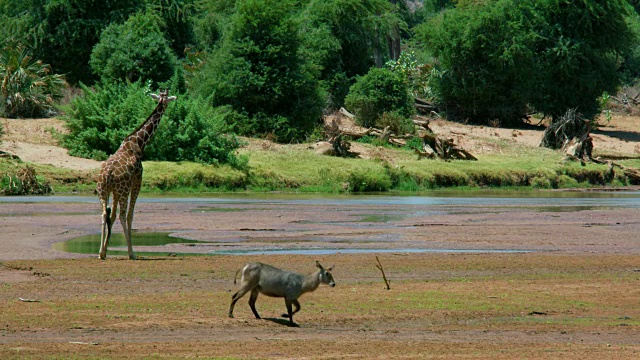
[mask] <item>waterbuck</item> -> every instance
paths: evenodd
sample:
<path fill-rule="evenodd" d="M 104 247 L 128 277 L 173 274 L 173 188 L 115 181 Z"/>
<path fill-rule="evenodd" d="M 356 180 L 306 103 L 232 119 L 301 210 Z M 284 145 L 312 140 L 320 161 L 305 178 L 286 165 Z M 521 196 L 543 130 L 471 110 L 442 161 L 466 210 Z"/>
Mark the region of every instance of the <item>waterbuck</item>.
<path fill-rule="evenodd" d="M 291 325 L 296 326 L 292 318 L 294 314 L 300 310 L 300 305 L 298 299 L 303 293 L 315 291 L 321 283 L 334 287 L 335 283 L 330 271 L 334 268 L 332 267 L 325 269 L 316 261 L 317 270 L 313 273 L 305 276 L 297 273 L 283 270 L 259 262 L 246 264 L 242 269 L 237 271 L 234 280 L 235 285 L 236 279 L 238 272 L 242 271 L 241 288 L 233 295 L 228 315 L 233 319 L 233 311 L 235 303 L 248 292 L 251 292 L 249 303 L 251 309 L 257 319 L 261 319 L 255 307 L 255 304 L 259 293 L 273 297 L 280 297 L 284 298 L 288 313 L 281 316 L 288 317 Z M 292 312 L 292 305 L 296 307 Z"/>

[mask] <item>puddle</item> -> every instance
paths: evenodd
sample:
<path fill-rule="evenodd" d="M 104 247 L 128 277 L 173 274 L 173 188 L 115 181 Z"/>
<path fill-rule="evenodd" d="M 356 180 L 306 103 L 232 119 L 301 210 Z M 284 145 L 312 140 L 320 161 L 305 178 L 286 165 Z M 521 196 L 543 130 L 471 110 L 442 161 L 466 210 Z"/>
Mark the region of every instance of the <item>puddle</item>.
<path fill-rule="evenodd" d="M 26 213 L 18 213 L 20 212 L 0 214 L 0 216 L 5 217 L 40 217 L 63 216 L 67 216 L 90 215 L 99 215 L 98 210 L 93 212 L 48 212 L 40 213 L 34 212 Z"/>
<path fill-rule="evenodd" d="M 239 212 L 252 210 L 256 210 L 258 209 L 244 208 L 230 208 L 210 207 L 199 207 L 190 211 L 193 212 L 198 213 L 203 212 L 201 213 L 210 212 Z"/>
<path fill-rule="evenodd" d="M 213 250 L 205 252 L 199 251 L 182 251 L 176 252 L 174 247 L 171 251 L 146 251 L 150 248 L 156 247 L 160 248 L 165 245 L 174 244 L 185 244 L 185 248 L 194 248 L 195 244 L 218 246 L 220 242 L 211 242 L 192 240 L 170 236 L 170 233 L 161 232 L 153 233 L 134 233 L 133 246 L 137 254 L 148 256 L 170 256 L 168 254 L 185 256 L 244 255 L 321 255 L 344 254 L 381 253 L 523 253 L 530 252 L 529 250 L 497 249 L 444 249 L 410 248 L 379 249 L 367 248 L 304 248 L 300 247 L 278 248 L 248 248 L 229 250 Z M 57 243 L 52 246 L 56 250 L 73 253 L 88 254 L 98 254 L 100 246 L 100 234 L 92 234 Z M 109 247 L 108 255 L 128 255 L 124 235 L 120 233 L 114 233 L 111 238 Z M 237 246 L 233 244 L 224 244 L 224 246 Z"/>
<path fill-rule="evenodd" d="M 320 249 L 267 249 L 259 250 L 255 249 L 243 250 L 221 250 L 208 252 L 212 255 L 321 255 L 344 254 L 382 253 L 527 253 L 532 251 L 524 250 L 511 250 L 489 249 L 433 249 L 411 248 L 383 249 L 356 249 L 358 248 L 342 249 L 335 248 L 333 249 L 324 248 Z"/>
<path fill-rule="evenodd" d="M 100 242 L 101 234 L 93 234 L 72 239 L 54 244 L 53 247 L 56 250 L 73 253 L 88 254 L 98 254 L 100 247 Z M 188 244 L 203 243 L 205 242 L 169 236 L 170 233 L 159 232 L 149 233 L 134 233 L 132 234 L 134 251 L 139 252 L 135 249 L 140 246 L 162 246 L 170 244 Z M 128 255 L 126 248 L 126 241 L 123 234 L 114 232 L 111 237 L 107 253 L 109 255 Z M 153 256 L 167 256 L 170 252 L 152 252 L 142 251 L 141 254 Z"/>
<path fill-rule="evenodd" d="M 363 214 L 358 222 L 384 223 L 391 222 L 400 221 L 405 219 L 409 216 L 405 215 L 395 214 L 388 215 L 390 214 Z"/>

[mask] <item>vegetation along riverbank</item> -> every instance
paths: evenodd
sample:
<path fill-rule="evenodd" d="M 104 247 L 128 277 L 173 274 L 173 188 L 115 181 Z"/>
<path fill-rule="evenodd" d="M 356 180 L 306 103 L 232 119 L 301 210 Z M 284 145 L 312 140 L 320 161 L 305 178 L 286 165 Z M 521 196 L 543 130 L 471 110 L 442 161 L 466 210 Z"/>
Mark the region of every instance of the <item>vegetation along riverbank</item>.
<path fill-rule="evenodd" d="M 635 2 L 591 0 L 563 7 L 565 0 L 541 1 L 488 0 L 482 1 L 254 1 L 188 0 L 109 2 L 95 6 L 80 1 L 56 2 L 45 5 L 15 0 L 0 0 L 0 100 L 0 188 L 3 194 L 93 191 L 97 165 L 116 152 L 125 138 L 143 123 L 156 105 L 150 95 L 164 91 L 177 98 L 166 109 L 144 148 L 143 191 L 256 191 L 359 192 L 414 191 L 445 188 L 524 187 L 534 188 L 619 187 L 640 184 L 638 133 L 640 54 L 640 8 Z"/>

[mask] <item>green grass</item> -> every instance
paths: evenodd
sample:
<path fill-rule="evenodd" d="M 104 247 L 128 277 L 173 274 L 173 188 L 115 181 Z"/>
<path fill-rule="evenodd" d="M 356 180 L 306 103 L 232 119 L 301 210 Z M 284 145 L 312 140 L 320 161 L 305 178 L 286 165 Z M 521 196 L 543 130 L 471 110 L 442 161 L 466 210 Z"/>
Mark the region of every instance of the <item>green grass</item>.
<path fill-rule="evenodd" d="M 501 144 L 504 155 L 478 155 L 478 161 L 448 161 L 424 159 L 418 160 L 412 152 L 403 149 L 373 148 L 374 152 L 379 151 L 377 158 L 369 159 L 342 158 L 318 155 L 303 146 L 279 147 L 274 150 L 242 149 L 239 154 L 249 156 L 248 170 L 239 170 L 226 165 L 207 165 L 185 162 L 144 162 L 143 192 L 162 192 L 167 191 L 187 193 L 243 191 L 263 192 L 268 191 L 321 192 L 327 193 L 358 192 L 417 191 L 455 188 L 464 190 L 483 188 L 539 188 L 543 189 L 606 186 L 620 187 L 631 183 L 620 170 L 611 175 L 605 165 L 590 163 L 583 166 L 579 163 L 564 160 L 560 152 L 542 148 L 531 148 L 515 145 Z M 76 171 L 44 165 L 34 165 L 39 177 L 51 184 L 55 192 L 94 192 L 96 170 L 89 172 Z M 14 173 L 26 164 L 14 160 L 0 159 L 0 174 Z M 622 160 L 621 164 L 631 167 L 640 167 L 640 160 Z"/>

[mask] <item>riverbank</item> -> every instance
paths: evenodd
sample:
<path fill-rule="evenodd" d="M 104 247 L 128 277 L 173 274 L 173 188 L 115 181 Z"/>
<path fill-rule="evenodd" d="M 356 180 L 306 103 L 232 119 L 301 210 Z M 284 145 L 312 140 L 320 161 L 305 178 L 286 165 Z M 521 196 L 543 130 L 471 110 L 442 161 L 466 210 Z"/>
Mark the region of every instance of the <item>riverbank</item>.
<path fill-rule="evenodd" d="M 413 151 L 355 143 L 354 148 L 362 158 L 339 158 L 316 154 L 312 144 L 276 144 L 265 140 L 247 139 L 247 145 L 240 149 L 239 153 L 249 158 L 249 168 L 240 170 L 225 166 L 215 166 L 190 163 L 144 162 L 143 192 L 166 192 L 284 191 L 338 193 L 342 192 L 419 191 L 446 188 L 499 188 L 522 187 L 542 189 L 603 187 L 621 187 L 633 184 L 621 171 L 597 164 L 582 164 L 566 160 L 560 152 L 537 147 L 543 128 L 505 129 L 466 125 L 435 119 L 430 126 L 438 136 L 450 138 L 478 157 L 479 161 L 449 161 L 418 159 Z M 64 124 L 58 119 L 15 120 L 2 119 L 6 134 L 2 139 L 0 150 L 14 154 L 21 160 L 0 157 L 0 174 L 14 173 L 28 164 L 35 168 L 42 181 L 48 181 L 57 193 L 77 192 L 90 193 L 95 189 L 94 177 L 99 170 L 100 162 L 68 156 L 65 150 L 58 146 L 52 131 L 64 131 Z M 640 139 L 640 117 L 614 116 L 613 120 L 593 133 L 594 155 L 610 159 L 629 167 L 640 168 L 640 147 L 637 143 Z"/>

